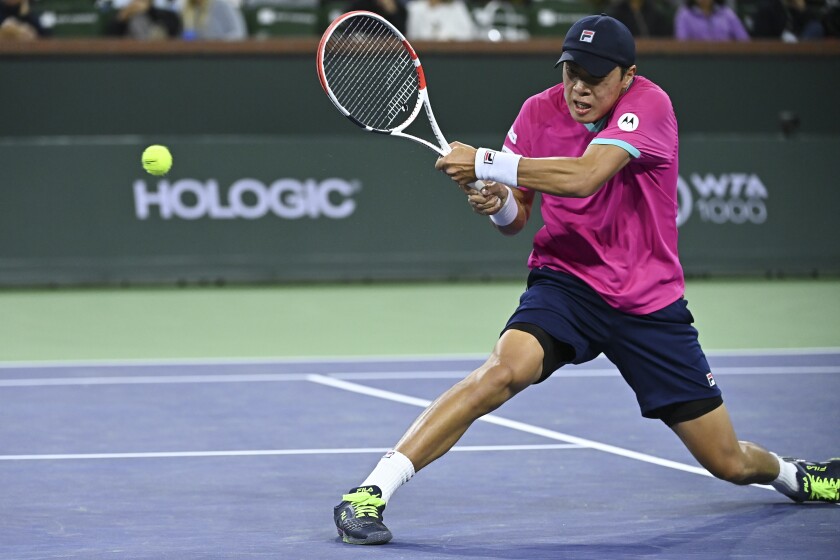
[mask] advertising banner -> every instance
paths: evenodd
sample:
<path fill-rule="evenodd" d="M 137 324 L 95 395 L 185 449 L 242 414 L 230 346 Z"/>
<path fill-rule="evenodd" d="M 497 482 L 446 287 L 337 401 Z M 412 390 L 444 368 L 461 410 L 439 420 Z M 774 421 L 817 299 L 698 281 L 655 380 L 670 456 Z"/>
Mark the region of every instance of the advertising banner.
<path fill-rule="evenodd" d="M 148 176 L 140 167 L 140 153 L 153 139 L 127 137 L 21 139 L 0 144 L 0 166 L 5 172 L 0 196 L 0 285 L 51 285 L 173 283 L 303 282 L 314 281 L 496 279 L 523 278 L 532 236 L 541 223 L 536 211 L 526 232 L 510 239 L 496 233 L 485 218 L 472 213 L 456 186 L 433 168 L 434 155 L 410 142 L 353 131 L 348 135 L 175 137 L 153 140 L 171 147 L 175 163 L 167 177 Z M 824 274 L 840 272 L 840 247 L 835 230 L 840 197 L 831 158 L 840 152 L 840 138 L 793 139 L 725 136 L 683 138 L 681 146 L 679 217 L 682 260 L 687 274 Z M 496 147 L 502 139 L 478 136 L 461 140 Z"/>

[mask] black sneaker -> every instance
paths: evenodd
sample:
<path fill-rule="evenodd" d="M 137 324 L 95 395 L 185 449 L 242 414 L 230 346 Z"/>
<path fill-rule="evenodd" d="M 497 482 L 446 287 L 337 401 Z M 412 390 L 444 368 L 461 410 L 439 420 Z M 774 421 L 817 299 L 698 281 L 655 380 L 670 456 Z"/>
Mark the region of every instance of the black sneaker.
<path fill-rule="evenodd" d="M 382 515 L 386 505 L 385 501 L 381 498 L 382 494 L 380 488 L 376 486 L 352 488 L 348 494 L 342 496 L 343 501 L 334 507 L 334 519 L 339 535 L 345 543 L 367 545 L 384 544 L 392 540 L 392 534 L 382 521 Z"/>
<path fill-rule="evenodd" d="M 784 458 L 782 459 L 795 465 L 798 471 L 797 478 L 800 484 L 800 491 L 788 497 L 798 502 L 817 502 L 840 503 L 840 458 L 833 458 L 823 462 L 812 462 L 801 459 Z"/>

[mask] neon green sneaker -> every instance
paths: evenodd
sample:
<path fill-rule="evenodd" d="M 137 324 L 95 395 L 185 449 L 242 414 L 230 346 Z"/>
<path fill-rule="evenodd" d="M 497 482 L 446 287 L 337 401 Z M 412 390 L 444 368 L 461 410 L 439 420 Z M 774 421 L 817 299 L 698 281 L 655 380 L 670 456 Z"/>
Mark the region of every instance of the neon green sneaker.
<path fill-rule="evenodd" d="M 386 504 L 382 497 L 381 489 L 376 486 L 352 488 L 348 494 L 342 495 L 342 501 L 334 509 L 334 519 L 339 535 L 345 543 L 367 545 L 384 544 L 390 541 L 392 537 L 390 530 L 383 524 L 383 514 Z"/>
<path fill-rule="evenodd" d="M 800 459 L 782 458 L 797 467 L 798 473 L 797 477 L 800 483 L 800 491 L 790 498 L 798 502 L 817 502 L 840 503 L 840 458 L 833 458 L 823 462 L 812 462 Z"/>

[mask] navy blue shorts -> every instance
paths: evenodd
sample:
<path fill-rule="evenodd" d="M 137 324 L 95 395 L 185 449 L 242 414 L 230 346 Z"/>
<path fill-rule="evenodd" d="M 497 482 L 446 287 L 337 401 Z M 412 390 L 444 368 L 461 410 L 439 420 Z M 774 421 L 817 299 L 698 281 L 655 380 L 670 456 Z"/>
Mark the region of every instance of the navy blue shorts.
<path fill-rule="evenodd" d="M 573 276 L 544 268 L 531 270 L 528 280 L 528 287 L 521 297 L 519 306 L 507 323 L 505 330 L 516 324 L 536 325 L 568 350 L 560 353 L 554 364 L 546 364 L 541 381 L 567 363 L 579 364 L 592 360 L 602 353 L 616 365 L 625 380 L 635 393 L 643 416 L 650 418 L 660 418 L 675 405 L 697 401 L 715 402 L 714 409 L 721 401 L 721 394 L 698 340 L 698 332 L 692 325 L 694 319 L 683 298 L 653 313 L 646 315 L 631 315 L 612 308 L 587 284 Z"/>

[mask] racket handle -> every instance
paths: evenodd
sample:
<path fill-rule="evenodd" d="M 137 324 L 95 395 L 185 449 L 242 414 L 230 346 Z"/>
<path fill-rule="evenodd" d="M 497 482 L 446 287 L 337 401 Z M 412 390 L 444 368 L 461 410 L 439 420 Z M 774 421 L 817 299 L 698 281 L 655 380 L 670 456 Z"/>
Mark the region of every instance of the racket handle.
<path fill-rule="evenodd" d="M 452 148 L 442 140 L 441 145 L 441 150 L 440 155 L 445 156 L 452 152 Z M 475 190 L 480 191 L 485 185 L 483 181 L 479 180 L 468 184 L 469 187 Z"/>

